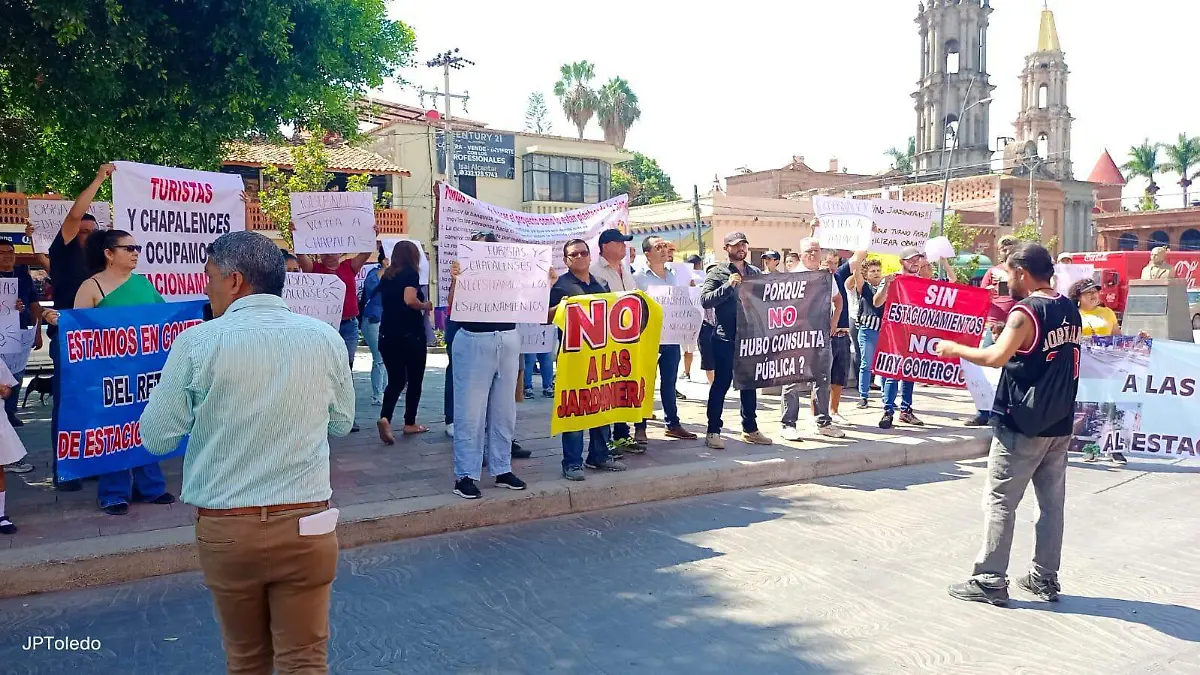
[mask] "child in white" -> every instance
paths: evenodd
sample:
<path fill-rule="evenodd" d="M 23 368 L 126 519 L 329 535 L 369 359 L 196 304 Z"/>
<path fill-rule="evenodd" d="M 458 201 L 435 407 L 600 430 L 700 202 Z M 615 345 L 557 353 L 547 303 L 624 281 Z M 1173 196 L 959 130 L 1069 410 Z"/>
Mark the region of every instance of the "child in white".
<path fill-rule="evenodd" d="M 18 435 L 5 415 L 0 415 L 0 466 L 7 465 L 21 460 L 26 454 L 26 450 Z M 5 496 L 5 479 L 4 472 L 0 470 L 0 534 L 15 534 L 17 528 L 6 515 Z M 16 385 L 17 381 L 6 364 L 0 359 L 0 397 L 5 399 L 12 394 L 12 387 Z"/>

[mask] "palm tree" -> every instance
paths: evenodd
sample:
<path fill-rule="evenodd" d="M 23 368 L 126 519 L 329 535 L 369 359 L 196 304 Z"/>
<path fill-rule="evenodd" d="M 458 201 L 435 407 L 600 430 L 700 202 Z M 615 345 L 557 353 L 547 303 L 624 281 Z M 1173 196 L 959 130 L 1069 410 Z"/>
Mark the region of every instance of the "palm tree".
<path fill-rule="evenodd" d="M 1142 145 L 1130 147 L 1130 160 L 1121 167 L 1129 177 L 1145 177 L 1150 183 L 1144 192 L 1152 197 L 1159 189 L 1154 180 L 1154 175 L 1161 172 L 1163 168 L 1159 165 L 1157 155 L 1158 147 L 1146 139 Z"/>
<path fill-rule="evenodd" d="M 908 138 L 907 152 L 902 152 L 893 146 L 884 153 L 893 159 L 893 169 L 905 175 L 912 174 L 914 170 L 914 162 L 916 151 L 916 141 L 915 137 Z"/>
<path fill-rule="evenodd" d="M 1179 184 L 1183 191 L 1183 204 L 1185 208 L 1189 206 L 1189 189 L 1193 178 L 1200 174 L 1191 174 L 1191 168 L 1200 163 L 1200 138 L 1190 137 L 1180 132 L 1177 144 L 1159 144 L 1159 148 L 1166 152 L 1167 160 L 1160 168 L 1163 172 L 1180 174 Z"/>
<path fill-rule="evenodd" d="M 587 85 L 594 77 L 594 64 L 587 61 L 578 61 L 573 63 L 562 65 L 560 69 L 561 77 L 554 87 L 554 94 L 559 98 L 566 116 L 578 129 L 579 138 L 583 140 L 585 127 L 596 111 L 598 103 L 597 93 Z"/>
<path fill-rule="evenodd" d="M 619 148 L 623 148 L 628 130 L 640 117 L 641 112 L 638 106 L 638 99 L 626 80 L 620 77 L 612 77 L 598 92 L 597 118 L 604 132 L 605 140 Z"/>

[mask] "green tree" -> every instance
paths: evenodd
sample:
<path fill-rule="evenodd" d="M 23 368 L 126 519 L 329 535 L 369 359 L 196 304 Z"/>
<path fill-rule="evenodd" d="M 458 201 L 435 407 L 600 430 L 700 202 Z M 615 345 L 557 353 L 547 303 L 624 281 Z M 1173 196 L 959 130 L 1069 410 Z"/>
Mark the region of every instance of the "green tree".
<path fill-rule="evenodd" d="M 549 118 L 544 96 L 541 92 L 532 92 L 529 97 L 525 117 L 525 131 L 540 134 L 553 134 L 552 124 Z"/>
<path fill-rule="evenodd" d="M 562 65 L 560 69 L 561 78 L 554 86 L 554 94 L 559 98 L 565 115 L 578 129 L 579 138 L 583 139 L 586 126 L 596 112 L 598 104 L 598 94 L 588 85 L 594 78 L 594 64 L 587 61 L 579 61 Z"/>
<path fill-rule="evenodd" d="M 604 132 L 605 140 L 619 148 L 623 148 L 628 130 L 640 117 L 641 113 L 638 103 L 638 98 L 627 81 L 620 77 L 612 77 L 598 92 L 597 119 Z"/>
<path fill-rule="evenodd" d="M 385 0 L 260 0 L 255 3 L 44 0 L 5 3 L 0 22 L 0 177 L 23 180 L 36 190 L 49 188 L 73 195 L 92 177 L 98 165 L 114 158 L 213 170 L 220 164 L 223 143 L 256 134 L 278 137 L 280 125 L 329 128 L 349 138 L 357 134 L 356 97 L 409 63 L 416 42 L 411 28 L 387 18 Z"/>
<path fill-rule="evenodd" d="M 630 196 L 629 206 L 637 206 L 678 200 L 679 196 L 673 186 L 670 178 L 659 166 L 657 161 L 639 152 L 634 152 L 634 158 L 613 167 L 610 189 L 612 195 L 626 194 Z"/>
<path fill-rule="evenodd" d="M 884 153 L 893 159 L 892 169 L 906 175 L 912 174 L 914 172 L 916 149 L 916 141 L 915 137 L 909 137 L 907 146 L 907 150 L 903 152 L 893 146 Z"/>
<path fill-rule="evenodd" d="M 260 207 L 265 215 L 276 227 L 289 249 L 293 247 L 290 196 L 291 192 L 321 192 L 327 190 L 334 177 L 327 169 L 329 158 L 328 152 L 323 142 L 324 132 L 316 131 L 303 144 L 294 146 L 291 150 L 292 168 L 286 171 L 274 166 L 264 168 L 264 176 L 267 180 L 266 186 L 259 194 Z M 367 192 L 371 174 L 356 174 L 347 179 L 347 192 Z M 384 193 L 383 201 L 390 199 L 390 194 Z"/>
<path fill-rule="evenodd" d="M 1186 209 L 1190 204 L 1189 197 L 1189 189 L 1193 179 L 1200 173 L 1193 174 L 1190 169 L 1200 163 L 1200 138 L 1190 137 L 1180 132 L 1176 144 L 1159 144 L 1159 148 L 1165 152 L 1167 160 L 1160 167 L 1161 171 L 1169 173 L 1176 173 L 1180 175 L 1179 185 L 1181 186 L 1183 194 L 1183 205 Z"/>
<path fill-rule="evenodd" d="M 1039 228 L 1035 223 L 1027 222 L 1025 224 L 1017 228 L 1013 231 L 1013 235 L 1017 240 L 1042 244 L 1053 253 L 1058 244 L 1058 237 L 1053 237 L 1048 241 L 1043 241 Z"/>
<path fill-rule="evenodd" d="M 1121 167 L 1129 177 L 1144 177 L 1150 182 L 1144 193 L 1154 195 L 1159 189 L 1153 176 L 1163 170 L 1158 161 L 1158 147 L 1146 139 L 1142 145 L 1130 147 L 1130 160 Z"/>
<path fill-rule="evenodd" d="M 1160 208 L 1155 195 L 1147 193 L 1144 193 L 1139 199 L 1136 209 L 1142 212 L 1158 210 Z"/>

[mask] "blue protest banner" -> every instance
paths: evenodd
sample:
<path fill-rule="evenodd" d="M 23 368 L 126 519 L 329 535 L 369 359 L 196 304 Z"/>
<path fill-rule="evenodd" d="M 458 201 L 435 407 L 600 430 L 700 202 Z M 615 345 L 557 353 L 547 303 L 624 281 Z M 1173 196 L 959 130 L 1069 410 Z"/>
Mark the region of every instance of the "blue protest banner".
<path fill-rule="evenodd" d="M 168 456 L 151 455 L 141 444 L 139 418 L 159 377 L 174 339 L 184 330 L 201 322 L 204 302 L 193 301 L 108 308 L 64 311 L 60 314 L 55 398 L 59 408 L 59 421 L 55 442 L 59 480 L 76 479 L 149 464 L 184 453 L 186 442 Z"/>

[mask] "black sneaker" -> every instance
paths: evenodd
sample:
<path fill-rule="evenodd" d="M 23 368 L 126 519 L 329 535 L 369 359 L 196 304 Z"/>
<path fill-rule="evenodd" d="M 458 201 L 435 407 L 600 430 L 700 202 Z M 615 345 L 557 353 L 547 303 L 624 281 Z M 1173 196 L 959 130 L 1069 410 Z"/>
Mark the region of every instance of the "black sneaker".
<path fill-rule="evenodd" d="M 952 585 L 948 588 L 948 592 L 952 597 L 962 600 L 976 602 L 985 602 L 995 606 L 1002 607 L 1007 606 L 1009 599 L 1007 585 L 995 587 L 985 585 L 973 578 L 961 583 Z"/>
<path fill-rule="evenodd" d="M 1017 579 L 1016 583 L 1018 587 L 1034 595 L 1047 602 L 1057 602 L 1059 599 L 1059 593 L 1061 589 L 1057 581 L 1046 580 L 1036 577 L 1033 573 L 1028 573 Z"/>
<path fill-rule="evenodd" d="M 16 533 L 18 528 L 4 515 L 0 515 L 0 534 L 12 534 Z"/>
<path fill-rule="evenodd" d="M 524 397 L 526 400 L 530 400 L 534 398 L 534 390 L 531 388 L 526 388 L 524 391 Z"/>
<path fill-rule="evenodd" d="M 482 495 L 474 480 L 469 477 L 464 477 L 455 482 L 453 493 L 465 499 L 479 499 Z"/>
<path fill-rule="evenodd" d="M 19 428 L 24 426 L 26 424 L 21 420 L 14 417 L 10 417 L 9 420 L 11 425 L 15 428 Z"/>
<path fill-rule="evenodd" d="M 554 397 L 554 389 L 544 389 L 542 393 L 544 398 L 548 398 L 553 399 Z"/>
<path fill-rule="evenodd" d="M 860 399 L 856 406 L 857 409 L 865 409 L 869 407 L 868 399 L 864 398 Z"/>
<path fill-rule="evenodd" d="M 514 440 L 511 447 L 511 458 L 516 459 L 529 459 L 532 455 L 532 451 L 524 449 Z"/>
<path fill-rule="evenodd" d="M 980 413 L 965 423 L 965 426 L 972 427 L 982 427 L 990 425 L 990 416 Z"/>
<path fill-rule="evenodd" d="M 1123 466 L 1129 462 L 1123 454 L 1123 453 L 1114 451 L 1110 453 L 1110 458 L 1113 463 Z"/>
<path fill-rule="evenodd" d="M 104 507 L 102 509 L 106 514 L 115 516 L 128 514 L 129 506 L 127 503 L 119 503 Z"/>
<path fill-rule="evenodd" d="M 495 477 L 495 483 L 497 487 L 504 487 L 513 490 L 523 490 L 527 487 L 525 482 L 520 479 L 511 472 Z"/>
<path fill-rule="evenodd" d="M 893 415 L 885 413 L 880 420 L 878 424 L 879 428 L 884 429 L 891 429 L 893 426 Z"/>
<path fill-rule="evenodd" d="M 78 479 L 71 479 L 71 480 L 56 482 L 54 485 L 55 489 L 60 492 L 74 492 L 82 490 L 82 481 Z"/>

